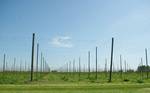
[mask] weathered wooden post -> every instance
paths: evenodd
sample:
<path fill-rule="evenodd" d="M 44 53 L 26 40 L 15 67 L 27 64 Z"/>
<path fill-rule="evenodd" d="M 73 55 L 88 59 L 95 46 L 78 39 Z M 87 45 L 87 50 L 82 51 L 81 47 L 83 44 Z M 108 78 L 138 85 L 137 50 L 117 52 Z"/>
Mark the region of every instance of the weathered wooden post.
<path fill-rule="evenodd" d="M 35 37 L 35 33 L 33 33 L 32 42 L 32 51 L 31 64 L 31 76 L 30 80 L 33 81 L 33 71 L 34 59 L 34 45 Z"/>
<path fill-rule="evenodd" d="M 96 45 L 96 74 L 95 78 L 97 79 L 98 75 L 97 70 L 97 49 L 98 47 Z"/>
<path fill-rule="evenodd" d="M 113 50 L 114 42 L 114 38 L 112 38 L 112 39 L 111 52 L 111 59 L 110 68 L 109 81 L 110 83 L 112 80 L 112 70 L 113 58 Z"/>

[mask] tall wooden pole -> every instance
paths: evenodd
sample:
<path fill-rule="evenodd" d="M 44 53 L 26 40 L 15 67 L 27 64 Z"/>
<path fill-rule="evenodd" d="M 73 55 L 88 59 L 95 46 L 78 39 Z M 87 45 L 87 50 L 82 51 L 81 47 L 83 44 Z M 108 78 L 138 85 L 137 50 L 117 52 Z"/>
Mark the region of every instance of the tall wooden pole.
<path fill-rule="evenodd" d="M 16 71 L 16 58 L 14 58 L 14 71 Z"/>
<path fill-rule="evenodd" d="M 124 63 L 125 73 L 125 77 L 123 78 L 127 79 L 127 64 L 125 59 Z"/>
<path fill-rule="evenodd" d="M 79 79 L 80 81 L 80 77 L 81 73 L 80 75 L 81 71 L 81 67 L 80 58 L 79 56 Z"/>
<path fill-rule="evenodd" d="M 146 63 L 147 71 L 146 69 L 147 75 L 147 80 L 149 77 L 149 69 L 148 62 L 147 51 L 147 47 L 145 50 L 146 59 Z"/>
<path fill-rule="evenodd" d="M 47 72 L 47 63 L 45 58 L 44 64 L 45 72 Z"/>
<path fill-rule="evenodd" d="M 124 61 L 125 73 L 127 72 L 127 65 L 126 60 Z"/>
<path fill-rule="evenodd" d="M 90 78 L 90 50 L 88 53 L 88 78 Z"/>
<path fill-rule="evenodd" d="M 141 79 L 143 79 L 143 69 L 140 69 L 141 75 Z M 143 59 L 141 57 L 141 67 L 143 67 Z"/>
<path fill-rule="evenodd" d="M 5 70 L 7 73 L 8 70 L 8 66 L 7 68 L 8 64 L 7 66 L 7 61 L 5 61 Z"/>
<path fill-rule="evenodd" d="M 105 59 L 105 77 L 107 77 L 107 59 Z"/>
<path fill-rule="evenodd" d="M 5 63 L 6 59 L 5 61 L 6 55 L 4 53 L 3 65 L 3 73 L 5 70 Z"/>
<path fill-rule="evenodd" d="M 41 51 L 41 65 L 40 63 L 41 67 L 41 73 L 42 71 L 42 64 L 43 56 Z"/>
<path fill-rule="evenodd" d="M 123 72 L 122 67 L 122 55 L 120 55 L 120 77 L 122 80 L 122 70 Z"/>
<path fill-rule="evenodd" d="M 75 58 L 73 61 L 73 72 L 75 75 L 74 71 L 75 73 Z"/>
<path fill-rule="evenodd" d="M 37 57 L 36 62 L 37 60 L 36 64 L 37 62 L 36 67 L 36 72 L 38 72 L 38 63 L 39 51 L 39 44 L 37 44 Z"/>
<path fill-rule="evenodd" d="M 42 64 L 43 68 L 42 66 L 43 70 L 44 73 L 45 71 L 45 63 L 44 65 L 45 59 L 43 55 L 43 60 Z"/>
<path fill-rule="evenodd" d="M 20 60 L 20 73 L 22 70 L 22 60 Z"/>
<path fill-rule="evenodd" d="M 27 68 L 26 63 L 26 59 L 25 62 L 25 67 L 24 71 L 26 72 L 27 71 L 26 68 Z"/>
<path fill-rule="evenodd" d="M 111 59 L 110 68 L 109 81 L 110 83 L 112 80 L 112 70 L 113 58 L 113 50 L 114 42 L 114 38 L 112 38 L 112 39 L 111 52 Z"/>
<path fill-rule="evenodd" d="M 31 76 L 30 80 L 33 81 L 33 71 L 34 59 L 34 43 L 35 37 L 35 33 L 33 33 L 32 42 L 32 51 L 31 64 Z"/>
<path fill-rule="evenodd" d="M 66 65 L 68 66 L 66 67 L 67 73 L 67 78 L 69 75 L 69 64 L 68 61 Z"/>
<path fill-rule="evenodd" d="M 36 65 L 36 80 L 38 77 L 38 63 L 39 51 L 39 43 L 37 43 L 37 52 Z"/>
<path fill-rule="evenodd" d="M 96 49 L 96 74 L 95 78 L 97 79 L 98 75 L 97 70 L 97 46 Z"/>
<path fill-rule="evenodd" d="M 67 61 L 67 66 L 66 70 L 67 68 L 67 74 L 69 71 L 69 65 Z"/>
<path fill-rule="evenodd" d="M 71 60 L 69 63 L 69 72 L 70 74 L 69 75 L 71 76 L 71 71 L 72 73 L 71 69 L 72 71 L 71 66 Z"/>

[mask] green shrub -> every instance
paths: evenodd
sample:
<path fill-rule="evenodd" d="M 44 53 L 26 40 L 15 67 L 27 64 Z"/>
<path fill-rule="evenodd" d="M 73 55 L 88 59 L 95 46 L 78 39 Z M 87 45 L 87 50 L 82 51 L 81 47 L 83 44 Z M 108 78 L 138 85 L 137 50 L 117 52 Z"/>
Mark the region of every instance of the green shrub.
<path fill-rule="evenodd" d="M 142 80 L 137 80 L 137 83 L 144 83 L 144 81 Z"/>

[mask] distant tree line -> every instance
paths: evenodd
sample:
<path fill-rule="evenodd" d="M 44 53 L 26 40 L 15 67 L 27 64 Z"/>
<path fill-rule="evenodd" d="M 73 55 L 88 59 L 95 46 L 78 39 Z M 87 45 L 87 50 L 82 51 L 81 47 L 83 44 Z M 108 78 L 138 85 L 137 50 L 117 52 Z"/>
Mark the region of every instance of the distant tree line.
<path fill-rule="evenodd" d="M 150 66 L 142 65 L 143 66 L 138 66 L 137 71 L 142 71 L 147 72 L 145 71 L 150 71 Z"/>

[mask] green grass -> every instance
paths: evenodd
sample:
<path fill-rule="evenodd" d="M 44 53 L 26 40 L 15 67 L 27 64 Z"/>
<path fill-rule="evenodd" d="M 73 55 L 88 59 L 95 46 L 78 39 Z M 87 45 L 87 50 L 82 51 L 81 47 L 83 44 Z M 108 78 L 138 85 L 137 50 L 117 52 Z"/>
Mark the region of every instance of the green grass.
<path fill-rule="evenodd" d="M 89 85 L 85 84 L 56 84 L 40 85 L 1 85 L 0 88 L 0 93 L 11 93 L 9 92 L 14 93 L 149 93 L 150 91 L 150 84 L 123 84 L 125 85 L 121 84 L 111 84 L 113 83 L 109 84 L 108 83 L 106 84 L 87 84 Z"/>
<path fill-rule="evenodd" d="M 136 90 L 132 89 L 128 90 L 124 89 L 120 90 L 122 89 L 116 89 L 102 90 L 88 90 L 84 89 L 86 90 L 62 90 L 64 91 L 60 90 L 49 90 L 41 91 L 43 90 L 38 91 L 34 90 L 35 91 L 11 91 L 11 93 L 149 93 L 149 90 L 145 89 L 141 89 L 140 91 L 140 89 Z M 1 93 L 10 93 L 10 91 L 1 91 Z"/>
<path fill-rule="evenodd" d="M 103 72 L 99 73 L 98 72 L 98 77 L 96 81 L 95 75 L 94 71 L 93 74 L 92 72 L 89 79 L 88 77 L 88 73 L 81 73 L 81 74 L 80 78 L 78 73 L 50 73 L 43 77 L 43 79 L 42 79 L 35 83 L 40 83 L 41 80 L 41 83 L 45 82 L 46 83 L 50 84 L 65 83 L 87 83 L 85 84 L 90 83 L 102 83 L 100 84 L 107 83 L 108 81 L 108 79 L 109 75 Z M 120 78 L 120 73 L 116 73 L 118 72 L 114 73 L 113 72 L 112 78 L 112 82 L 116 84 L 117 83 L 150 83 L 150 79 L 146 79 L 146 73 L 143 77 L 143 78 L 142 80 L 140 74 L 135 72 L 133 73 L 134 72 L 130 73 L 124 73 L 122 78 Z"/>
<path fill-rule="evenodd" d="M 30 72 L 0 72 L 0 84 L 23 84 L 30 83 Z M 46 73 L 37 73 L 37 76 L 36 73 L 34 73 L 34 80 L 37 80 L 35 79 L 39 80 L 43 78 L 44 75 L 45 77 Z"/>
<path fill-rule="evenodd" d="M 121 79 L 119 73 L 113 73 L 112 79 L 112 83 L 108 83 L 108 74 L 104 73 L 105 72 L 98 73 L 98 78 L 96 81 L 95 76 L 95 72 L 91 73 L 90 78 L 86 78 L 88 77 L 88 73 L 81 73 L 80 79 L 79 77 L 79 73 L 57 73 L 59 72 L 51 73 L 38 73 L 38 77 L 36 77 L 36 73 L 34 73 L 34 81 L 32 82 L 30 82 L 30 73 L 28 72 L 8 72 L 6 73 L 0 73 L 0 93 L 150 93 L 150 79 L 146 79 L 146 74 L 144 74 L 143 79 L 141 77 L 139 73 L 123 73 L 123 78 Z"/>
<path fill-rule="evenodd" d="M 52 73 L 34 73 L 34 82 L 32 82 L 32 83 L 39 84 L 54 84 L 69 83 L 102 83 L 100 84 L 106 83 L 108 82 L 108 78 L 109 76 L 107 72 L 107 74 L 103 72 L 99 72 L 98 74 L 98 78 L 96 80 L 95 75 L 95 73 L 93 72 L 91 73 L 89 79 L 88 77 L 88 73 L 81 73 L 80 77 L 79 78 L 79 73 L 72 73 L 58 72 Z M 6 72 L 2 73 L 1 71 L 0 76 L 0 84 L 30 84 L 30 72 Z M 112 76 L 112 82 L 117 84 L 118 83 L 150 83 L 150 79 L 146 79 L 146 73 L 143 73 L 143 77 L 140 76 L 140 73 L 134 72 L 123 73 L 123 75 L 121 79 L 120 77 L 120 73 L 118 72 L 114 72 Z"/>

